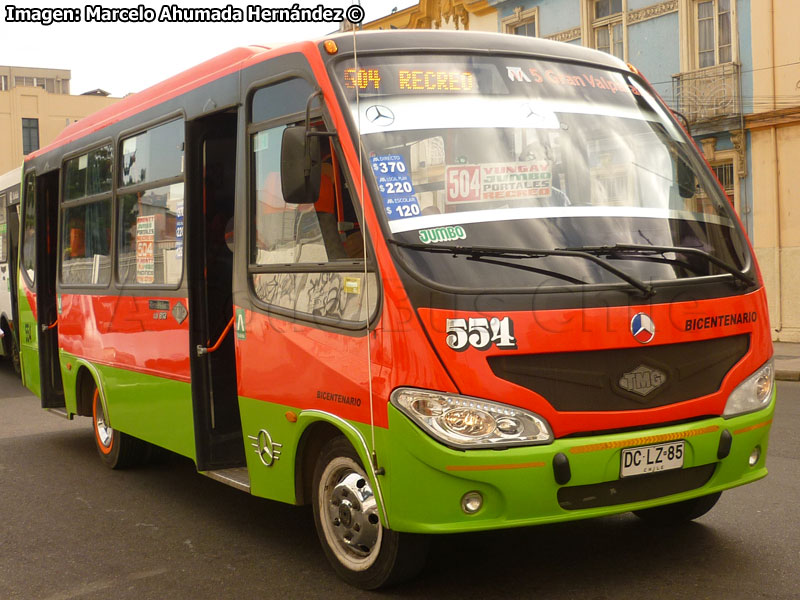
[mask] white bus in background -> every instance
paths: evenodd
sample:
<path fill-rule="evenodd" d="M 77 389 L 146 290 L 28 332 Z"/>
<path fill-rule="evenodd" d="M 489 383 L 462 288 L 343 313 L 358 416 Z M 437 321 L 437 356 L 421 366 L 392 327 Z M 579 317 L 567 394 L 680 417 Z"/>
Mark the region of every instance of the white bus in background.
<path fill-rule="evenodd" d="M 14 301 L 15 295 L 11 293 L 16 287 L 15 283 L 16 261 L 16 251 L 19 227 L 20 170 L 17 168 L 0 176 L 0 356 L 11 359 L 15 368 L 19 370 L 18 345 L 14 328 Z"/>

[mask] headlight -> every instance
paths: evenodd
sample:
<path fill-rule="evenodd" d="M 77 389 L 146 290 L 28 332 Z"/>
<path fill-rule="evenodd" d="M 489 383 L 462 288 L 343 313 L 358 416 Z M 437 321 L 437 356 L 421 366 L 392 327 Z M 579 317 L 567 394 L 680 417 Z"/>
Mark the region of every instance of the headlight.
<path fill-rule="evenodd" d="M 773 360 L 771 359 L 733 390 L 728 399 L 723 413 L 723 417 L 732 417 L 762 409 L 770 402 L 774 383 L 774 375 Z"/>
<path fill-rule="evenodd" d="M 549 425 L 542 417 L 528 411 L 500 403 L 475 398 L 409 388 L 400 388 L 391 393 L 391 403 L 437 440 L 454 448 L 467 449 L 529 445 L 550 443 L 553 438 Z"/>

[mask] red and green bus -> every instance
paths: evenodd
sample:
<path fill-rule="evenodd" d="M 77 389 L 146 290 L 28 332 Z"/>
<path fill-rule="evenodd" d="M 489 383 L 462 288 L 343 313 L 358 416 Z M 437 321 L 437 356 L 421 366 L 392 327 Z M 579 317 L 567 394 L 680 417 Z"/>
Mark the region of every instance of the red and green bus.
<path fill-rule="evenodd" d="M 261 498 L 311 506 L 324 552 L 339 575 L 357 587 L 376 588 L 410 576 L 421 567 L 430 535 L 544 524 L 632 511 L 646 521 L 678 522 L 697 518 L 715 505 L 722 491 L 766 476 L 765 460 L 774 407 L 772 349 L 764 287 L 751 247 L 732 206 L 684 129 L 637 70 L 602 52 L 536 39 L 466 32 L 399 31 L 346 34 L 274 48 L 252 46 L 233 50 L 71 125 L 53 143 L 27 157 L 24 166 L 18 289 L 20 346 L 24 382 L 50 411 L 92 418 L 99 457 L 112 469 L 144 462 L 155 445 L 190 458 L 199 472 Z"/>

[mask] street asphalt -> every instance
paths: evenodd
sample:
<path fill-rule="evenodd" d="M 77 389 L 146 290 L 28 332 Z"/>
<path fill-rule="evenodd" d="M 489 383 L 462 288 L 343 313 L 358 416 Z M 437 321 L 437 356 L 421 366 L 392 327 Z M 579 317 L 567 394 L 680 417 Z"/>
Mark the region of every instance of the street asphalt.
<path fill-rule="evenodd" d="M 800 343 L 773 342 L 776 377 L 778 380 L 789 381 L 800 381 Z"/>

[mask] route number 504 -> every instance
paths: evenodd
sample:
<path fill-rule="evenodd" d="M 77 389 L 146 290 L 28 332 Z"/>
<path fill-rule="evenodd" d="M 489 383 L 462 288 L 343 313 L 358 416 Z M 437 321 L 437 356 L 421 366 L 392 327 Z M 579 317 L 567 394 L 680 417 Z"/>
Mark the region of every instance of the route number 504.
<path fill-rule="evenodd" d="M 446 342 L 451 349 L 458 351 L 466 350 L 470 346 L 479 350 L 485 351 L 493 345 L 500 349 L 516 349 L 517 345 L 513 330 L 513 323 L 508 316 L 501 319 L 495 317 L 490 319 L 484 318 L 454 319 L 447 319 L 446 324 L 447 337 Z"/>

